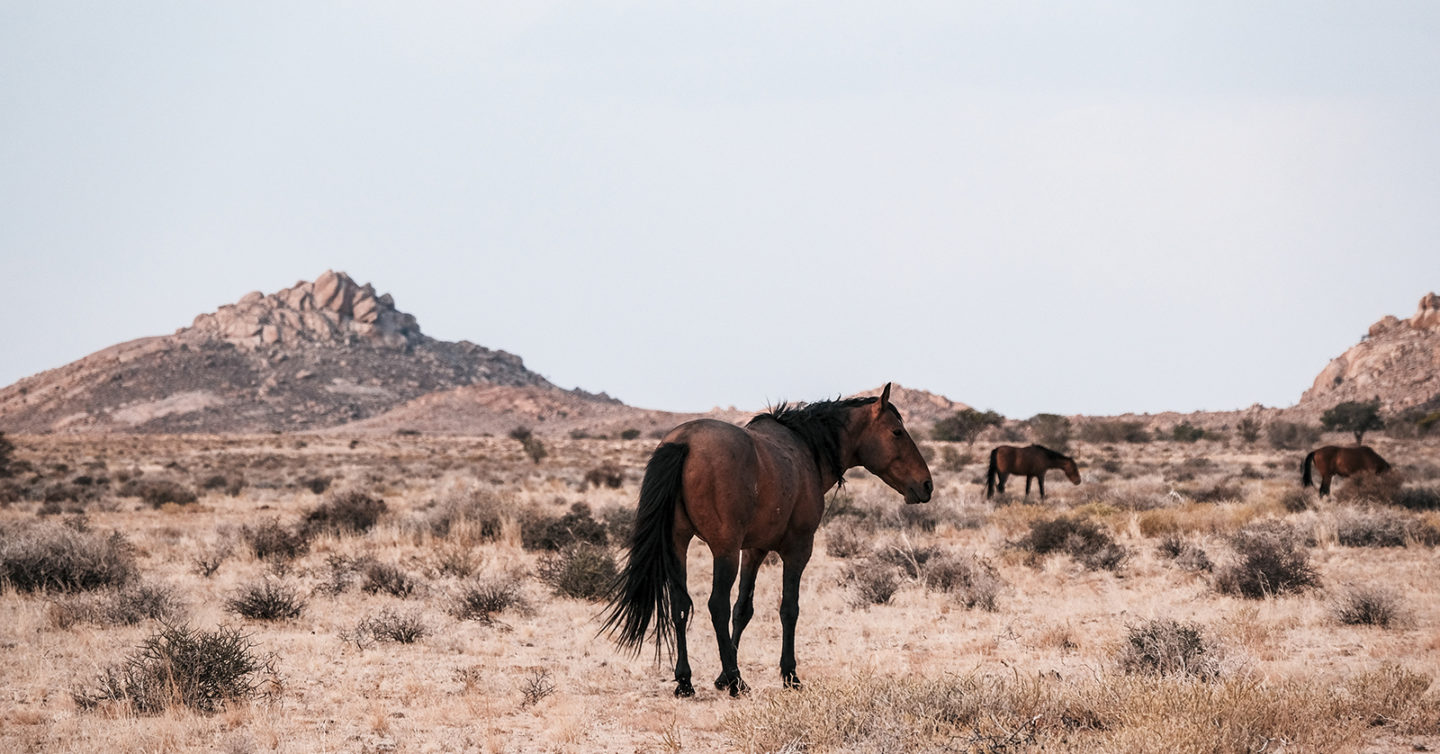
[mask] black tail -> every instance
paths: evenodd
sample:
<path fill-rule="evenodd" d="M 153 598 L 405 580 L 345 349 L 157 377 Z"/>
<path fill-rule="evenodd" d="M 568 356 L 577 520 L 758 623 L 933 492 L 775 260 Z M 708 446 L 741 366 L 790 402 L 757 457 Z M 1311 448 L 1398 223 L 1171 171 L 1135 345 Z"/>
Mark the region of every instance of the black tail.
<path fill-rule="evenodd" d="M 986 491 L 986 495 L 987 499 L 993 495 L 997 473 L 998 473 L 997 462 L 997 456 L 999 448 L 994 448 L 991 453 L 987 474 Z"/>
<path fill-rule="evenodd" d="M 1316 452 L 1314 450 L 1307 455 L 1302 463 L 1302 487 L 1310 487 L 1312 484 L 1312 462 Z"/>
<path fill-rule="evenodd" d="M 671 590 L 683 579 L 683 567 L 674 551 L 673 538 L 675 507 L 680 497 L 683 465 L 689 450 L 688 444 L 664 443 L 656 450 L 649 461 L 643 478 L 627 563 L 612 585 L 610 602 L 602 632 L 610 633 L 621 648 L 638 654 L 645 641 L 653 617 L 655 623 L 656 652 L 674 645 L 674 629 L 670 613 Z"/>

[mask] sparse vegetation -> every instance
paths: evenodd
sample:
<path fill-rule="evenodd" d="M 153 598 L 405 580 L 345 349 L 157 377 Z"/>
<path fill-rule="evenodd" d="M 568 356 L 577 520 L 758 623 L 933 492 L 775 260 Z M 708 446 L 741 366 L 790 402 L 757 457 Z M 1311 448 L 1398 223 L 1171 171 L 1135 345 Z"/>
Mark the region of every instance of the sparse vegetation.
<path fill-rule="evenodd" d="M 1315 444 L 1319 440 L 1321 433 L 1319 428 L 1301 423 L 1275 420 L 1268 425 L 1266 432 L 1272 448 L 1284 450 L 1297 450 L 1307 448 Z"/>
<path fill-rule="evenodd" d="M 453 604 L 451 614 L 462 620 L 472 620 L 488 624 L 494 622 L 496 615 L 507 611 L 524 612 L 529 608 L 523 596 L 519 579 L 507 575 L 476 579 L 463 587 Z"/>
<path fill-rule="evenodd" d="M 1308 550 L 1296 532 L 1282 524 L 1270 523 L 1248 527 L 1230 539 L 1238 559 L 1216 572 L 1216 588 L 1223 593 L 1234 594 L 1253 599 L 1259 599 L 1301 591 L 1319 586 L 1318 574 L 1310 562 Z"/>
<path fill-rule="evenodd" d="M 217 712 L 225 705 L 251 699 L 279 686 L 273 657 L 256 655 L 253 644 L 246 635 L 225 627 L 207 631 L 179 626 L 164 626 L 158 632 L 147 637 L 136 652 L 117 665 L 107 668 L 90 687 L 76 690 L 72 698 L 81 710 L 91 710 L 110 703 L 120 704 L 140 714 L 156 714 L 176 708 L 186 708 L 205 714 Z"/>
<path fill-rule="evenodd" d="M 361 620 L 352 630 L 342 633 L 341 639 L 353 644 L 362 649 L 367 648 L 378 642 L 387 643 L 413 644 L 430 633 L 419 611 L 400 612 L 390 608 L 385 608 L 376 614 Z"/>
<path fill-rule="evenodd" d="M 1197 623 L 1160 618 L 1129 627 L 1118 659 L 1122 672 L 1165 676 L 1170 675 L 1188 675 L 1207 680 L 1218 676 L 1218 660 L 1214 647 L 1205 640 L 1201 627 Z"/>
<path fill-rule="evenodd" d="M 43 590 L 82 591 L 124 586 L 139 577 L 132 543 L 118 532 L 106 533 L 90 531 L 81 518 L 65 524 L 44 522 L 30 523 L 7 523 L 0 526 L 0 581 L 23 593 Z"/>
<path fill-rule="evenodd" d="M 607 547 L 586 542 L 578 542 L 565 547 L 558 553 L 543 556 L 539 564 L 538 577 L 558 595 L 592 601 L 604 598 L 619 572 L 615 557 Z"/>
<path fill-rule="evenodd" d="M 243 586 L 225 600 L 225 607 L 230 612 L 252 620 L 271 621 L 293 619 L 298 618 L 304 610 L 305 602 L 293 587 L 270 579 Z"/>
<path fill-rule="evenodd" d="M 385 502 L 356 490 L 347 490 L 330 496 L 327 500 L 307 513 L 304 519 L 304 530 L 310 535 L 321 533 L 350 534 L 367 532 L 374 526 L 386 510 Z"/>
<path fill-rule="evenodd" d="M 1343 402 L 1325 411 L 1320 418 L 1321 426 L 1328 431 L 1348 432 L 1354 435 L 1356 445 L 1362 444 L 1364 434 L 1370 431 L 1384 429 L 1385 423 L 1380 414 L 1380 403 L 1378 399 L 1368 402 Z"/>
<path fill-rule="evenodd" d="M 878 559 L 863 559 L 847 564 L 844 571 L 844 582 L 851 592 L 849 602 L 854 607 L 860 608 L 889 603 L 901 586 L 900 571 L 894 564 Z"/>
<path fill-rule="evenodd" d="M 172 588 L 157 585 L 135 582 L 123 587 L 64 596 L 50 604 L 47 616 L 52 626 L 65 630 L 81 623 L 104 627 L 134 625 L 147 618 L 175 624 L 183 618 L 184 607 Z"/>
<path fill-rule="evenodd" d="M 1001 425 L 1005 418 L 994 411 L 977 411 L 967 407 L 935 422 L 931 431 L 931 439 L 938 441 L 961 442 L 972 445 L 982 432 L 989 428 Z"/>
<path fill-rule="evenodd" d="M 1071 434 L 1071 423 L 1069 418 L 1055 414 L 1041 413 L 1033 416 L 1024 423 L 1031 441 L 1059 452 L 1067 452 Z"/>
<path fill-rule="evenodd" d="M 246 542 L 255 558 L 263 560 L 288 561 L 300 557 L 309 551 L 310 543 L 310 536 L 304 527 L 286 527 L 279 523 L 278 519 L 270 518 L 252 527 L 248 525 L 242 528 L 242 538 Z"/>
<path fill-rule="evenodd" d="M 1121 566 L 1128 554 L 1123 546 L 1116 543 L 1111 535 L 1095 522 L 1081 517 L 1060 516 L 1052 519 L 1035 520 L 1031 525 L 1029 534 L 1016 545 L 1040 557 L 1055 552 L 1066 553 L 1089 570 L 1115 570 Z"/>
<path fill-rule="evenodd" d="M 603 546 L 609 541 L 605 524 L 592 518 L 590 507 L 581 501 L 572 505 L 569 512 L 561 516 L 548 516 L 536 513 L 526 518 L 521 524 L 521 538 L 525 549 L 557 551 L 577 542 Z"/>
<path fill-rule="evenodd" d="M 1376 586 L 1350 586 L 1334 599 L 1332 606 L 1333 615 L 1339 623 L 1347 625 L 1365 625 L 1387 628 L 1396 626 L 1409 620 L 1410 613 L 1404 606 L 1404 601 L 1400 594 L 1392 589 Z"/>

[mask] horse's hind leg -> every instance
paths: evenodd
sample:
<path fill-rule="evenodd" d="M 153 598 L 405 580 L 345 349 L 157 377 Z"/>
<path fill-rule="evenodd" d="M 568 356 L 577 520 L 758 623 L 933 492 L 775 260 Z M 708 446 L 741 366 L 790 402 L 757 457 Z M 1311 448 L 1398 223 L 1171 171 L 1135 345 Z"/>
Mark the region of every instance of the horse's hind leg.
<path fill-rule="evenodd" d="M 1008 473 L 998 472 L 997 475 L 997 491 L 1002 494 L 1005 492 L 1005 485 L 1009 475 Z"/>
<path fill-rule="evenodd" d="M 728 688 L 732 697 L 748 691 L 748 687 L 740 677 L 736 647 L 730 636 L 729 627 L 731 609 L 730 602 L 730 593 L 739 570 L 740 552 L 715 553 L 712 590 L 708 603 L 722 664 L 722 672 L 716 683 L 717 688 Z"/>
<path fill-rule="evenodd" d="M 741 566 L 739 574 L 739 587 L 732 620 L 732 641 L 738 654 L 738 647 L 742 634 L 754 614 L 753 595 L 758 571 L 768 554 L 766 550 L 750 549 L 742 552 Z"/>
<path fill-rule="evenodd" d="M 1319 489 L 1319 496 L 1323 497 L 1329 495 L 1332 476 L 1329 474 L 1325 474 L 1321 476 L 1321 483 Z"/>
<path fill-rule="evenodd" d="M 803 549 L 783 556 L 783 589 L 780 613 L 782 624 L 782 650 L 780 664 L 783 685 L 787 688 L 800 689 L 802 685 L 796 671 L 797 665 L 795 654 L 795 631 L 798 620 L 799 610 L 798 600 L 801 577 L 810 557 L 812 543 L 807 543 Z"/>
<path fill-rule="evenodd" d="M 1029 475 L 1026 476 L 1025 493 L 1026 499 L 1030 493 L 1033 477 Z"/>
<path fill-rule="evenodd" d="M 695 690 L 692 684 L 692 673 L 688 660 L 686 637 L 686 627 L 693 610 L 693 604 L 686 585 L 686 557 L 690 536 L 686 535 L 682 543 L 677 536 L 675 550 L 680 566 L 679 583 L 672 583 L 670 591 L 671 601 L 671 615 L 675 631 L 676 647 L 675 678 L 677 685 L 673 694 L 677 697 L 687 697 L 694 696 Z"/>
<path fill-rule="evenodd" d="M 1043 500 L 1045 496 L 1045 488 L 1044 483 L 1045 477 L 1043 473 L 1036 477 L 1038 486 L 1039 497 Z"/>

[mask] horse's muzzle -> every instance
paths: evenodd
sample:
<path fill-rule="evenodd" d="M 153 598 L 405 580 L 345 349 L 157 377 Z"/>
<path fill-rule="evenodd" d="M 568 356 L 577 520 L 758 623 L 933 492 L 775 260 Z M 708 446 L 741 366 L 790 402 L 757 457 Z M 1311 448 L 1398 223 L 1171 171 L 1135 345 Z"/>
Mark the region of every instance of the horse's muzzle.
<path fill-rule="evenodd" d="M 920 483 L 910 485 L 905 494 L 905 502 L 909 504 L 927 503 L 931 498 L 933 493 L 933 483 L 931 479 L 927 479 Z"/>

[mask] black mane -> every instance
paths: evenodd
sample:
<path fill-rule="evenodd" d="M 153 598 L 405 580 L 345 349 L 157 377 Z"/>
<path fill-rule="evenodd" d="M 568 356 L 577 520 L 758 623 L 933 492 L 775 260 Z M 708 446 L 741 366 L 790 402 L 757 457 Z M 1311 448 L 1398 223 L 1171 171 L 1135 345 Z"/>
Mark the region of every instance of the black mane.
<path fill-rule="evenodd" d="M 843 461 L 840 457 L 840 437 L 847 423 L 850 409 L 873 403 L 880 398 L 872 396 L 792 405 L 782 402 L 768 412 L 757 415 L 751 419 L 747 426 L 765 419 L 773 420 L 797 434 L 812 453 L 818 469 L 823 473 L 828 470 L 843 484 Z"/>
<path fill-rule="evenodd" d="M 1032 444 L 1030 447 L 1037 449 L 1046 453 L 1050 460 L 1071 460 L 1070 457 L 1058 452 L 1037 444 Z"/>

